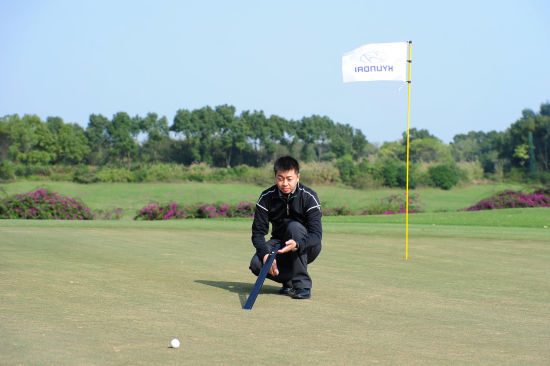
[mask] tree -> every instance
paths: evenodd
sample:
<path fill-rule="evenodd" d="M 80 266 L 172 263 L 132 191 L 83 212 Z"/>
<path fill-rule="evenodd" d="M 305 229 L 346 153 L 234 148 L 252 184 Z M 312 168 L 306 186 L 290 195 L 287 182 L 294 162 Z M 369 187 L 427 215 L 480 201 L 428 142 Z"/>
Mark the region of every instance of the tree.
<path fill-rule="evenodd" d="M 260 166 L 264 159 L 264 157 L 269 155 L 261 152 L 273 151 L 272 146 L 272 142 L 270 138 L 271 129 L 263 111 L 243 111 L 240 116 L 247 127 L 248 138 L 252 143 L 256 159 L 255 165 Z"/>
<path fill-rule="evenodd" d="M 160 117 L 160 119 L 156 113 L 148 113 L 146 117 L 139 120 L 139 130 L 147 135 L 147 139 L 144 143 L 141 152 L 141 160 L 151 159 L 156 162 L 163 156 L 169 155 L 169 129 L 167 120 L 165 116 Z"/>
<path fill-rule="evenodd" d="M 522 111 L 522 117 L 511 125 L 505 132 L 504 135 L 503 143 L 500 147 L 499 152 L 500 157 L 509 161 L 512 167 L 522 168 L 524 163 L 524 157 L 521 153 L 524 148 L 520 145 L 528 146 L 528 131 L 534 131 L 535 123 L 535 113 L 527 108 Z"/>
<path fill-rule="evenodd" d="M 464 161 L 471 162 L 476 161 L 480 159 L 481 153 L 482 144 L 484 133 L 481 131 L 477 132 L 471 131 L 466 134 L 458 134 L 453 137 L 453 141 L 451 144 L 452 153 L 455 160 L 460 161 Z"/>
<path fill-rule="evenodd" d="M 34 129 L 34 135 L 35 139 L 32 148 L 27 154 L 26 163 L 47 164 L 56 160 L 58 151 L 56 137 L 45 124 L 37 116 L 33 116 L 28 118 L 34 119 L 36 117 L 39 121 L 37 125 Z M 23 119 L 24 120 L 29 116 L 24 116 Z"/>
<path fill-rule="evenodd" d="M 135 138 L 139 132 L 139 117 L 132 118 L 125 112 L 118 112 L 113 117 L 111 121 L 107 126 L 107 130 L 109 137 L 109 142 L 111 145 L 111 151 L 114 157 L 118 158 L 120 161 L 127 159 L 128 169 L 130 168 L 132 157 L 137 153 L 137 146 Z"/>
<path fill-rule="evenodd" d="M 46 125 L 50 130 L 53 134 L 57 135 L 64 124 L 63 119 L 60 117 L 47 117 L 46 121 Z"/>
<path fill-rule="evenodd" d="M 430 162 L 441 161 L 448 162 L 453 160 L 448 146 L 432 134 L 430 134 L 428 130 L 412 128 L 409 131 L 409 160 L 413 162 Z M 407 132 L 405 130 L 402 134 L 401 144 L 406 148 L 399 160 L 406 161 Z"/>
<path fill-rule="evenodd" d="M 419 130 L 415 128 L 410 128 L 409 131 L 409 142 L 410 142 L 417 139 L 421 139 L 432 138 L 437 139 L 434 135 L 430 134 L 428 130 L 426 129 L 421 129 Z M 407 139 L 407 131 L 402 132 L 402 142 L 406 147 Z"/>
<path fill-rule="evenodd" d="M 545 103 L 540 106 L 539 115 L 535 116 L 535 128 L 533 132 L 533 141 L 535 156 L 535 165 L 538 161 L 539 166 L 545 171 L 550 171 L 550 103 Z"/>
<path fill-rule="evenodd" d="M 330 139 L 330 151 L 334 153 L 337 158 L 343 157 L 345 155 L 352 155 L 353 151 L 353 134 L 354 130 L 351 126 L 342 124 L 336 124 L 331 132 Z"/>
<path fill-rule="evenodd" d="M 284 122 L 283 134 L 282 138 L 280 142 L 282 145 L 286 147 L 290 155 L 294 155 L 294 151 L 295 147 L 299 140 L 297 134 L 297 130 L 299 122 L 292 120 L 285 120 L 281 118 Z"/>
<path fill-rule="evenodd" d="M 413 162 L 454 162 L 448 146 L 440 140 L 436 138 L 421 138 L 419 139 L 414 139 L 410 144 L 409 160 Z"/>
<path fill-rule="evenodd" d="M 219 137 L 219 142 L 224 160 L 225 167 L 230 167 L 233 151 L 235 148 L 242 150 L 244 147 L 243 143 L 246 137 L 242 124 L 236 121 L 235 115 L 236 109 L 235 107 L 227 105 L 221 105 L 214 108 L 217 115 L 215 122 Z"/>
<path fill-rule="evenodd" d="M 0 161 L 2 161 L 7 158 L 8 154 L 8 150 L 10 145 L 9 132 L 9 116 L 5 116 L 0 118 Z"/>
<path fill-rule="evenodd" d="M 57 137 L 58 155 L 58 161 L 71 164 L 80 164 L 90 152 L 90 148 L 88 144 L 88 140 L 86 137 L 84 129 L 78 125 L 74 124 L 65 124 L 60 127 Z"/>
<path fill-rule="evenodd" d="M 172 126 L 170 126 L 170 131 L 183 134 L 187 139 L 193 138 L 198 131 L 196 127 L 191 124 L 191 111 L 184 109 L 179 109 L 176 113 Z"/>
<path fill-rule="evenodd" d="M 355 160 L 359 160 L 365 153 L 365 150 L 369 143 L 368 142 L 365 135 L 363 134 L 361 130 L 355 128 L 354 133 L 352 140 L 352 144 L 353 154 Z"/>
<path fill-rule="evenodd" d="M 91 114 L 89 120 L 85 133 L 90 149 L 87 159 L 88 163 L 93 164 L 104 164 L 108 156 L 108 142 L 109 136 L 107 131 L 107 127 L 110 123 L 109 119 L 100 114 L 99 115 Z"/>
<path fill-rule="evenodd" d="M 509 168 L 516 168 L 527 172 L 529 164 L 525 164 L 529 158 L 529 148 L 530 144 L 529 139 L 530 134 L 532 134 L 532 142 L 535 160 L 535 166 L 543 171 L 550 170 L 550 103 L 542 103 L 538 114 L 529 109 L 522 110 L 522 117 L 511 125 L 503 134 L 498 146 L 499 157 L 509 162 Z"/>
<path fill-rule="evenodd" d="M 172 125 L 169 130 L 183 135 L 185 139 L 181 144 L 176 144 L 180 147 L 176 150 L 177 160 L 178 160 L 186 164 L 190 164 L 194 162 L 201 161 L 201 156 L 199 147 L 200 143 L 199 132 L 199 126 L 193 123 L 192 114 L 189 110 L 183 109 L 179 109 L 176 114 Z"/>
<path fill-rule="evenodd" d="M 56 148 L 55 137 L 48 128 L 37 115 L 25 115 L 21 120 L 18 115 L 13 115 L 9 120 L 9 136 L 10 146 L 8 149 L 8 155 L 11 160 L 31 164 L 46 164 L 56 159 Z"/>
<path fill-rule="evenodd" d="M 368 142 L 364 134 L 359 129 L 355 129 L 349 125 L 337 123 L 330 128 L 329 133 L 329 147 L 331 152 L 334 153 L 337 158 L 339 158 L 345 155 L 351 155 L 355 160 L 359 160 L 364 155 Z"/>
<path fill-rule="evenodd" d="M 216 124 L 217 114 L 209 105 L 200 109 L 193 110 L 191 114 L 191 123 L 194 125 L 198 132 L 199 142 L 199 150 L 202 162 L 212 164 L 212 138 L 216 130 Z"/>
<path fill-rule="evenodd" d="M 249 145 L 247 141 L 247 137 L 249 128 L 248 127 L 241 118 L 235 118 L 232 123 L 231 129 L 228 134 L 228 137 L 231 142 L 231 150 L 237 153 L 241 156 L 240 161 L 242 162 L 243 158 L 242 157 L 243 152 L 249 148 Z M 234 154 L 227 157 L 227 162 L 231 163 L 234 158 Z"/>
<path fill-rule="evenodd" d="M 332 139 L 335 126 L 333 121 L 326 116 L 312 115 L 312 116 L 303 118 L 301 122 L 300 137 L 304 143 L 304 152 L 312 145 L 318 162 L 321 161 L 323 152 L 329 150 L 327 143 Z"/>
<path fill-rule="evenodd" d="M 276 115 L 271 115 L 268 120 L 269 130 L 269 137 L 273 143 L 272 147 L 268 151 L 269 159 L 274 159 L 274 155 L 276 151 L 278 146 L 282 145 L 285 140 L 285 133 L 287 129 L 288 125 L 288 121 L 285 119 Z"/>
<path fill-rule="evenodd" d="M 391 142 L 384 142 L 378 151 L 378 158 L 382 160 L 403 160 L 402 158 L 406 153 L 406 149 L 401 142 L 397 141 Z"/>
<path fill-rule="evenodd" d="M 544 103 L 542 103 L 540 107 L 540 111 L 539 113 L 541 116 L 550 117 L 550 103 L 548 102 Z"/>
<path fill-rule="evenodd" d="M 451 153 L 456 161 L 463 161 L 472 162 L 479 161 L 481 164 L 485 173 L 494 173 L 496 165 L 502 163 L 498 158 L 498 152 L 503 133 L 494 131 L 487 132 L 479 131 L 471 131 L 466 134 L 458 134 L 453 137 L 453 141 L 451 144 Z"/>
<path fill-rule="evenodd" d="M 169 137 L 169 129 L 167 120 L 165 116 L 158 118 L 158 115 L 155 113 L 148 113 L 146 117 L 139 120 L 139 129 L 143 132 L 147 134 L 147 142 L 157 142 Z"/>
<path fill-rule="evenodd" d="M 306 161 L 311 160 L 311 154 L 310 149 L 313 149 L 316 155 L 318 161 L 320 161 L 323 146 L 321 145 L 328 140 L 328 135 L 331 128 L 331 121 L 326 117 L 321 117 L 317 115 L 313 115 L 309 117 L 303 117 L 299 123 L 296 130 L 298 138 L 303 142 L 302 153 L 302 159 Z"/>
<path fill-rule="evenodd" d="M 192 162 L 205 162 L 209 164 L 213 163 L 212 156 L 213 138 L 217 130 L 217 124 L 218 114 L 212 107 L 207 106 L 200 109 L 196 109 L 192 111 L 181 109 L 177 111 L 173 124 L 170 128 L 171 131 L 183 134 L 185 141 L 180 150 L 185 155 L 179 157 L 179 161 Z"/>

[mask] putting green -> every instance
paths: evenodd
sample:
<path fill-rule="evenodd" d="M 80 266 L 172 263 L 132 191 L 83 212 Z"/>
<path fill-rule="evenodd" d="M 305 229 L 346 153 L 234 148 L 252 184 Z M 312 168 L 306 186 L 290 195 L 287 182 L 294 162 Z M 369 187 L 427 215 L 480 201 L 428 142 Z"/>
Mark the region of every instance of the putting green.
<path fill-rule="evenodd" d="M 541 227 L 506 227 L 411 224 L 409 260 L 404 260 L 403 225 L 390 223 L 342 222 L 326 220 L 323 253 L 309 268 L 314 282 L 311 300 L 299 301 L 277 295 L 278 285 L 267 280 L 251 312 L 240 309 L 256 278 L 247 269 L 252 251 L 249 220 L 198 220 L 163 222 L 40 222 L 11 220 L 0 222 L 0 364 L 28 364 L 167 365 L 171 364 L 362 365 L 374 363 L 418 365 L 465 364 L 501 365 L 506 364 L 547 364 L 550 357 L 550 283 L 550 231 Z M 169 349 L 169 341 L 176 336 L 183 342 L 179 349 Z"/>

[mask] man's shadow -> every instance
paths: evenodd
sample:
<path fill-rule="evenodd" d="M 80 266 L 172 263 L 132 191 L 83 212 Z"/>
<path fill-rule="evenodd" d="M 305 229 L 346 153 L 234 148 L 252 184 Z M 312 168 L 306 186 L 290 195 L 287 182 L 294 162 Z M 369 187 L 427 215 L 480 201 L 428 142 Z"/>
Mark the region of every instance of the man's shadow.
<path fill-rule="evenodd" d="M 198 283 L 226 290 L 232 292 L 237 293 L 242 307 L 243 307 L 247 299 L 249 294 L 253 287 L 254 283 L 233 282 L 219 281 L 195 280 L 196 283 Z M 280 288 L 272 285 L 266 285 L 265 282 L 261 289 L 260 293 L 264 293 L 277 294 L 279 289 Z"/>

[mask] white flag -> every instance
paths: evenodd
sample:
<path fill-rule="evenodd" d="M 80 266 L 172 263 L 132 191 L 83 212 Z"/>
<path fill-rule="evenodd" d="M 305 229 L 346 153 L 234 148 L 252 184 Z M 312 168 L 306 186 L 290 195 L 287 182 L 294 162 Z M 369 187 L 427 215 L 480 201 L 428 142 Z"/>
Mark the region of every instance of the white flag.
<path fill-rule="evenodd" d="M 395 42 L 393 43 L 377 43 L 364 45 L 344 54 L 342 58 L 342 62 L 343 82 L 371 81 L 380 80 L 394 80 L 407 82 L 407 64 L 408 42 Z"/>

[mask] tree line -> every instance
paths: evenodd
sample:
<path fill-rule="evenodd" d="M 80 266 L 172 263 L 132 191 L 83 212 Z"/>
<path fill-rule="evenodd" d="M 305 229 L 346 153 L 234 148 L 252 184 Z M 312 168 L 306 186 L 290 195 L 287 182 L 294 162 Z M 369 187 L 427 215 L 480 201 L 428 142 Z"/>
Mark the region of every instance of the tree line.
<path fill-rule="evenodd" d="M 91 114 L 86 129 L 76 124 L 67 124 L 59 117 L 48 117 L 44 122 L 36 115 L 8 115 L 0 118 L 0 160 L 7 159 L 13 162 L 36 164 L 88 164 L 93 165 L 116 164 L 131 164 L 135 162 L 172 162 L 184 164 L 203 163 L 220 167 L 231 167 L 241 165 L 260 166 L 272 160 L 277 153 L 283 152 L 298 155 L 306 161 L 317 160 L 331 160 L 350 153 L 356 160 L 365 155 L 365 149 L 368 143 L 363 133 L 347 124 L 334 123 L 329 117 L 314 115 L 295 121 L 272 115 L 267 118 L 263 111 L 244 111 L 237 116 L 235 106 L 221 105 L 214 108 L 208 106 L 190 111 L 185 109 L 178 110 L 170 126 L 165 116 L 160 117 L 155 113 L 149 113 L 144 117 L 137 116 L 132 117 L 125 112 L 116 113 L 111 119 L 99 114 Z"/>
<path fill-rule="evenodd" d="M 143 117 L 122 112 L 114 114 L 111 119 L 99 114 L 90 115 L 87 127 L 65 122 L 59 117 L 48 117 L 44 122 L 37 115 L 7 115 L 0 118 L 0 160 L 23 164 L 112 165 L 130 166 L 134 164 L 162 162 L 183 164 L 204 163 L 214 167 L 262 166 L 282 154 L 291 154 L 304 161 L 350 161 L 357 165 L 367 162 L 404 162 L 406 157 L 406 132 L 400 139 L 377 146 L 369 143 L 362 131 L 347 124 L 337 123 L 325 116 L 314 115 L 295 120 L 289 120 L 276 115 L 266 116 L 263 111 L 244 111 L 237 115 L 235 106 L 221 105 L 213 108 L 208 106 L 193 110 L 179 109 L 170 125 L 166 117 L 151 113 Z M 504 131 L 474 131 L 455 135 L 452 142 L 447 144 L 423 129 L 410 129 L 410 159 L 412 163 L 430 163 L 453 164 L 459 162 L 478 162 L 486 174 L 514 172 L 529 174 L 550 172 L 550 103 L 542 103 L 538 112 L 528 109 L 522 110 L 522 117 Z"/>

